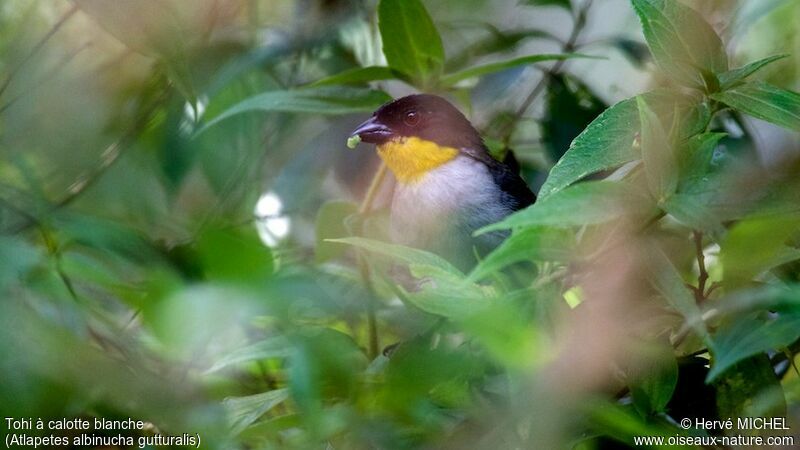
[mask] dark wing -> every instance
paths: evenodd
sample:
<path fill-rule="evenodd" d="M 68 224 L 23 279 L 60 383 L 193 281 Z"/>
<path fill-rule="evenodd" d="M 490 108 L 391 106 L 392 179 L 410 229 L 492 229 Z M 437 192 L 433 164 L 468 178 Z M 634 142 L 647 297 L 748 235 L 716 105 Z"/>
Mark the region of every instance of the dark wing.
<path fill-rule="evenodd" d="M 486 164 L 495 182 L 505 194 L 503 201 L 508 203 L 513 211 L 522 209 L 534 203 L 536 199 L 535 195 L 530 189 L 527 184 L 519 175 L 519 164 L 510 149 L 506 154 L 505 162 L 501 162 L 493 158 L 485 147 L 481 142 L 481 146 L 463 147 L 461 149 L 462 154 Z"/>
<path fill-rule="evenodd" d="M 504 200 L 508 202 L 514 211 L 522 209 L 534 203 L 536 199 L 535 195 L 530 189 L 527 184 L 520 176 L 517 172 L 513 170 L 507 165 L 498 161 L 493 161 L 495 162 L 489 165 L 490 172 L 496 183 L 507 197 Z"/>

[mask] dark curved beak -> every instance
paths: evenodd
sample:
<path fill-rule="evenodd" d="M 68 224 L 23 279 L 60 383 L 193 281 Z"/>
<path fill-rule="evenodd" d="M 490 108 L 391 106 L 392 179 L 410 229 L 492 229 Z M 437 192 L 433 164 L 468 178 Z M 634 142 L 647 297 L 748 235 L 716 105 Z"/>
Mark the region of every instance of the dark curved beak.
<path fill-rule="evenodd" d="M 374 144 L 381 144 L 386 142 L 391 138 L 392 134 L 391 129 L 379 121 L 375 115 L 358 126 L 351 134 L 351 136 L 359 135 L 361 141 Z"/>

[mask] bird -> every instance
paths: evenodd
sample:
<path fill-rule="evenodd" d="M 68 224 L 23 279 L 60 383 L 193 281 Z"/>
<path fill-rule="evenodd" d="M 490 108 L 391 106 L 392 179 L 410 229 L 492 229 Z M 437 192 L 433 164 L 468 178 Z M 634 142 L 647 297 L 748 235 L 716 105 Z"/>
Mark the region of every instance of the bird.
<path fill-rule="evenodd" d="M 349 142 L 374 144 L 380 157 L 396 180 L 390 207 L 390 231 L 392 242 L 437 253 L 461 269 L 473 268 L 478 256 L 489 252 L 505 239 L 507 232 L 495 231 L 474 236 L 474 232 L 534 203 L 537 198 L 520 176 L 517 164 L 499 161 L 491 155 L 480 134 L 465 116 L 445 98 L 431 94 L 414 94 L 390 101 L 377 109 L 371 117 L 352 131 Z"/>

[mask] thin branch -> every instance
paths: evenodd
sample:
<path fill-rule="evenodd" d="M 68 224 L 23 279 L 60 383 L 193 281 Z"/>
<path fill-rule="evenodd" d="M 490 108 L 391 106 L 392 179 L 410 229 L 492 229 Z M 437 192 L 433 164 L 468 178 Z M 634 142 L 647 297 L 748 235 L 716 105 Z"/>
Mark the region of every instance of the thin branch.
<path fill-rule="evenodd" d="M 14 68 L 10 72 L 6 79 L 0 87 L 0 97 L 3 94 L 10 84 L 14 77 L 19 71 L 34 55 L 40 51 L 43 47 L 67 21 L 70 18 L 78 11 L 78 5 L 72 5 L 72 7 L 68 10 L 65 13 L 37 43 L 19 64 Z"/>
<path fill-rule="evenodd" d="M 367 301 L 366 310 L 369 337 L 368 354 L 371 360 L 378 356 L 380 346 L 377 326 L 376 311 L 376 303 L 377 293 L 372 279 L 370 267 L 366 258 L 363 253 L 359 251 L 358 258 L 359 273 L 370 295 Z M 385 179 L 387 168 L 385 163 L 381 162 L 381 164 L 374 176 L 357 213 L 361 216 L 362 220 L 371 212 L 377 194 Z M 359 234 L 363 233 L 363 224 L 359 226 Z"/>
<path fill-rule="evenodd" d="M 560 72 L 566 62 L 567 61 L 562 59 L 555 62 L 552 68 L 544 73 L 542 77 L 524 100 L 511 119 L 504 128 L 501 134 L 504 147 L 507 148 L 516 125 L 521 119 L 534 102 L 547 86 L 547 82 L 551 76 Z M 577 40 L 585 26 L 588 12 L 594 0 L 586 0 L 575 16 L 573 29 L 569 37 L 566 42 L 562 47 L 562 53 L 568 53 L 575 49 Z"/>
<path fill-rule="evenodd" d="M 705 264 L 705 256 L 703 250 L 703 233 L 699 231 L 693 231 L 693 238 L 695 245 L 696 257 L 699 269 L 698 284 L 694 291 L 697 302 L 703 302 L 706 298 L 706 284 L 709 277 Z"/>

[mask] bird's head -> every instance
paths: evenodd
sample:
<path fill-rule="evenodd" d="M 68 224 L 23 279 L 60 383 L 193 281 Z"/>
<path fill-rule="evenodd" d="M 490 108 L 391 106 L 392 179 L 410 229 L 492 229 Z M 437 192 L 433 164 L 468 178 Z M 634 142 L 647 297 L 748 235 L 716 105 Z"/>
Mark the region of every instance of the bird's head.
<path fill-rule="evenodd" d="M 400 182 L 411 182 L 417 180 L 429 171 L 456 158 L 462 151 L 472 151 L 483 148 L 483 142 L 479 134 L 462 113 L 442 97 L 426 94 L 408 96 L 389 102 L 378 109 L 373 116 L 355 129 L 352 134 L 364 142 L 376 145 L 380 155 Z"/>

